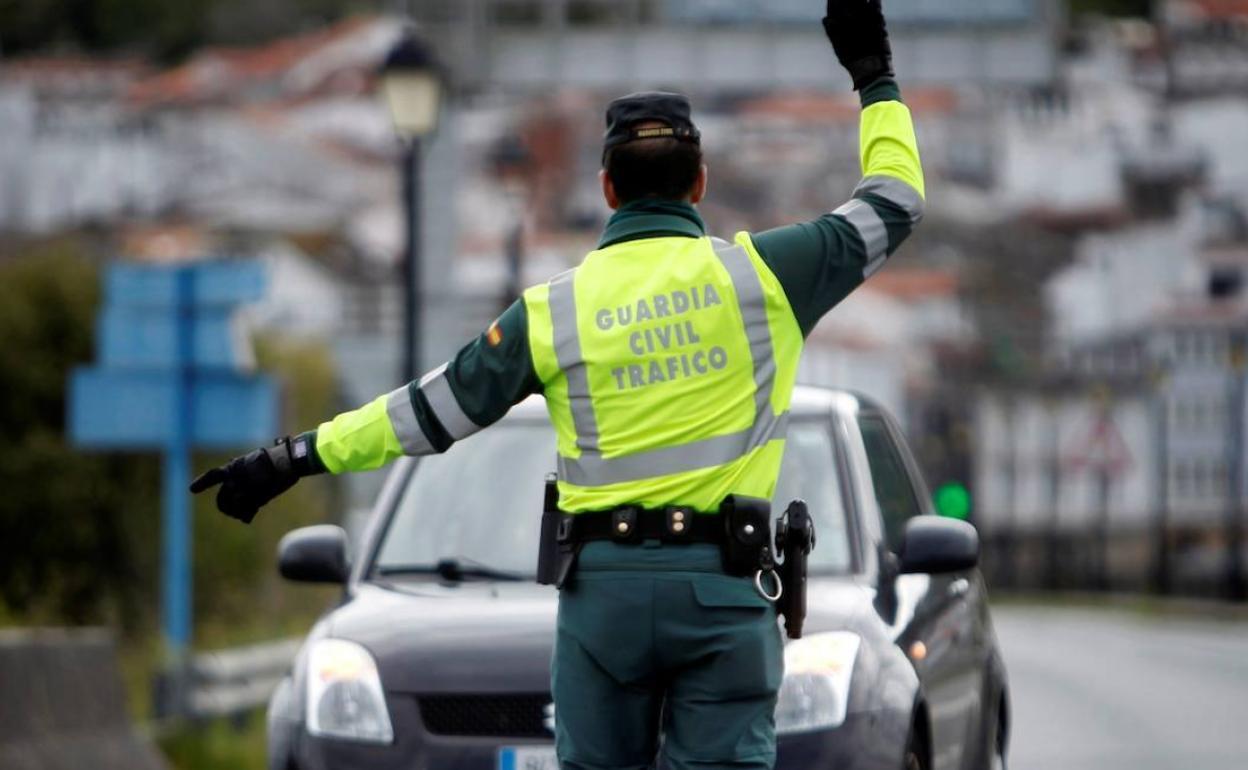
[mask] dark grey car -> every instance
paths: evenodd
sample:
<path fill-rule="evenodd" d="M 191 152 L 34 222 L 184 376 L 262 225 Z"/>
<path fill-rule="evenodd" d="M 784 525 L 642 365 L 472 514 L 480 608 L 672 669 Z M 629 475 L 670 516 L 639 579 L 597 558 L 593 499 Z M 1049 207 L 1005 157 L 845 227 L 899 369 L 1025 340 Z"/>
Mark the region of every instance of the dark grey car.
<path fill-rule="evenodd" d="M 279 557 L 283 573 L 292 579 L 344 583 L 343 599 L 312 628 L 289 676 L 271 699 L 269 714 L 270 766 L 276 770 L 556 770 L 551 734 L 557 717 L 548 690 L 557 594 L 533 583 L 544 475 L 553 468 L 554 438 L 539 398 L 517 406 L 503 422 L 436 457 L 396 464 L 350 565 L 345 536 L 338 527 L 314 527 L 288 534 Z M 805 638 L 786 645 L 786 671 L 777 709 L 778 768 L 985 770 L 1004 767 L 1009 723 L 1007 679 L 991 625 L 973 528 L 932 515 L 927 490 L 893 420 L 868 398 L 838 391 L 798 387 L 775 508 L 777 515 L 792 497 L 805 498 L 816 521 L 818 544 L 812 556 Z"/>

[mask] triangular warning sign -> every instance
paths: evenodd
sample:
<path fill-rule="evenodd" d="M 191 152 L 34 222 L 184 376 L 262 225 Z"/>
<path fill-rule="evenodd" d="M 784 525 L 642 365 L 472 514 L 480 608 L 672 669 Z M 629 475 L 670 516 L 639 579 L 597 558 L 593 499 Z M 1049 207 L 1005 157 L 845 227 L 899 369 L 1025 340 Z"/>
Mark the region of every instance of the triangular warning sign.
<path fill-rule="evenodd" d="M 1084 469 L 1116 475 L 1123 473 L 1131 467 L 1132 459 L 1129 447 L 1112 419 L 1107 415 L 1101 414 L 1071 452 L 1067 454 L 1066 465 L 1073 469 Z"/>

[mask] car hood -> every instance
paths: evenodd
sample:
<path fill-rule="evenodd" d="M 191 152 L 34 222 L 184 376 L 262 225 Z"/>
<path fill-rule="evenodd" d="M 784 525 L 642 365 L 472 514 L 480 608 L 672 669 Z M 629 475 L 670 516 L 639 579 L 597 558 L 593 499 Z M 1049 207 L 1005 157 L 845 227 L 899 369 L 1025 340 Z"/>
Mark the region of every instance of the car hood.
<path fill-rule="evenodd" d="M 408 581 L 385 587 L 364 582 L 351 599 L 329 617 L 328 635 L 361 643 L 375 656 L 386 690 L 427 694 L 455 693 L 546 692 L 549 687 L 549 666 L 553 649 L 558 593 L 552 588 L 526 583 L 469 582 L 445 586 L 432 581 Z M 870 594 L 854 581 L 841 578 L 812 578 L 809 584 L 806 635 L 840 629 L 870 635 Z"/>
<path fill-rule="evenodd" d="M 552 588 L 526 583 L 468 582 L 446 586 L 430 581 L 406 581 L 386 587 L 362 583 L 352 599 L 333 613 L 328 631 L 330 636 L 352 640 L 364 645 L 376 658 L 385 689 L 398 692 L 444 693 L 543 692 L 549 690 L 549 666 L 552 653 L 558 593 Z"/>

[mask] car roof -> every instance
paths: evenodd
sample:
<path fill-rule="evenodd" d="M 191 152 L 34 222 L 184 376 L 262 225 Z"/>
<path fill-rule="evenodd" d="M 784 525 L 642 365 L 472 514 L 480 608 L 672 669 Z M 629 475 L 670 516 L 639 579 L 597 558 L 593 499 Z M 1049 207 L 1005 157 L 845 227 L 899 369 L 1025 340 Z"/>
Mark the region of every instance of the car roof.
<path fill-rule="evenodd" d="M 795 418 L 821 416 L 825 416 L 831 412 L 837 412 L 847 416 L 851 416 L 861 410 L 882 410 L 877 401 L 863 394 L 849 390 L 807 385 L 797 385 L 794 390 L 789 413 Z M 544 398 L 536 394 L 515 406 L 508 415 L 508 421 L 518 420 L 527 421 L 547 420 L 547 412 Z"/>

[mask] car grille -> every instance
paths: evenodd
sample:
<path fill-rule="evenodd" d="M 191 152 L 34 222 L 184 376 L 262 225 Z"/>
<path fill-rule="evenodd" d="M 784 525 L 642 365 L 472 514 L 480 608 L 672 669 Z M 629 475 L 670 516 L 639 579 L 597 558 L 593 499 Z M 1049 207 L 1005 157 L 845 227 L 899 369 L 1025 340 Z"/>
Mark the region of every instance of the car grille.
<path fill-rule="evenodd" d="M 425 696 L 418 699 L 421 716 L 426 729 L 434 735 L 459 736 L 546 737 L 553 735 L 546 725 L 551 713 L 547 710 L 552 698 L 545 694 L 479 695 Z"/>

